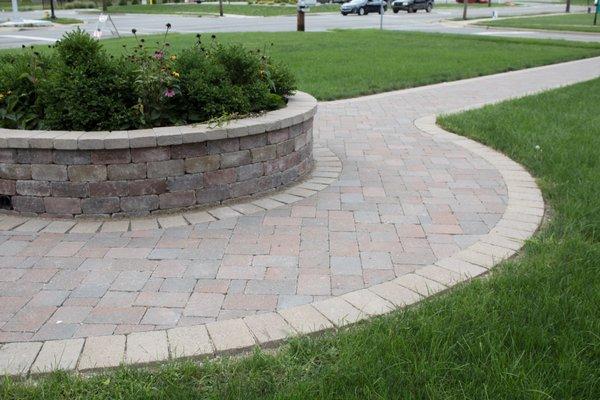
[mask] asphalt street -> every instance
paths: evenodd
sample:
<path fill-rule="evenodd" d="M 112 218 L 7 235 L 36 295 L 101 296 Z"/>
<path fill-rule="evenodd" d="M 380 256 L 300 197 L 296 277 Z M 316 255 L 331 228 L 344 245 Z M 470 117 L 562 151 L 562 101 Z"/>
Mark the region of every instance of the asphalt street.
<path fill-rule="evenodd" d="M 263 31 L 267 32 L 292 31 L 296 29 L 296 20 L 294 16 L 259 17 L 231 16 L 220 17 L 212 16 L 153 15 L 149 14 L 110 14 L 121 36 L 131 34 L 131 29 L 136 28 L 139 34 L 150 34 L 162 32 L 167 21 L 172 24 L 174 32 L 186 33 Z M 383 23 L 384 29 L 414 31 L 516 37 L 563 39 L 581 41 L 600 41 L 600 35 L 580 33 L 566 33 L 491 29 L 466 24 L 459 21 L 448 21 L 461 16 L 462 8 L 458 7 L 447 8 L 439 7 L 429 14 L 422 11 L 412 14 L 402 12 L 395 14 L 390 10 L 385 14 Z M 332 29 L 362 29 L 379 27 L 379 14 L 371 14 L 364 16 L 351 15 L 346 16 L 336 13 L 318 13 L 316 7 L 306 16 L 306 31 L 322 31 Z M 52 43 L 68 31 L 75 28 L 71 25 L 56 25 L 49 27 L 20 29 L 10 28 L 0 28 L 0 48 L 19 47 L 23 45 Z M 518 7 L 482 7 L 469 9 L 469 17 L 489 17 L 494 9 L 501 16 L 564 12 L 564 4 L 540 3 L 531 3 Z M 82 28 L 90 32 L 96 30 L 98 23 L 98 13 L 70 10 L 61 10 L 57 13 L 61 17 L 71 17 L 83 20 Z M 22 12 L 23 18 L 42 18 L 43 11 Z M 103 30 L 102 38 L 114 36 L 106 24 Z M 0 12 L 0 21 L 10 18 L 10 12 Z M 584 7 L 573 7 L 573 11 L 584 11 Z"/>

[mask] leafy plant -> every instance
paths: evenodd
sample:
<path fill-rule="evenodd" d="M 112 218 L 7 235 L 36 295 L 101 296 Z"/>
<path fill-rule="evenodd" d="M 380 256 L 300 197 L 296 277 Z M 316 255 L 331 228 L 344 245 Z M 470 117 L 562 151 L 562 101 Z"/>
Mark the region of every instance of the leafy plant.
<path fill-rule="evenodd" d="M 171 124 L 179 124 L 184 122 L 183 113 L 177 110 L 177 102 L 172 99 L 181 94 L 179 82 L 180 73 L 175 69 L 174 64 L 178 56 L 169 53 L 170 44 L 165 40 L 171 27 L 169 23 L 162 43 L 158 42 L 158 47 L 153 51 L 147 46 L 143 38 L 138 38 L 136 30 L 132 31 L 137 41 L 137 46 L 129 57 L 134 66 L 134 73 L 133 88 L 137 98 L 137 103 L 135 107 L 140 124 L 144 126 L 153 126 Z"/>
<path fill-rule="evenodd" d="M 194 46 L 175 54 L 167 40 L 171 25 L 167 24 L 163 40 L 150 44 L 132 29 L 136 42 L 132 49 L 124 45 L 124 54 L 115 57 L 106 53 L 101 43 L 80 29 L 66 34 L 46 57 L 30 50 L 20 54 L 2 56 L 7 59 L 0 67 L 0 127 L 27 129 L 35 128 L 55 130 L 122 130 L 228 119 L 278 108 L 285 105 L 285 98 L 295 90 L 295 79 L 286 67 L 276 63 L 267 56 L 265 50 L 249 50 L 239 45 L 221 45 L 214 35 L 204 43 L 199 34 Z"/>
<path fill-rule="evenodd" d="M 97 4 L 93 1 L 85 1 L 75 0 L 77 1 L 68 2 L 63 4 L 62 8 L 65 9 L 90 9 L 97 8 Z"/>
<path fill-rule="evenodd" d="M 130 87 L 132 72 L 128 64 L 115 60 L 106 54 L 97 40 L 81 30 L 76 30 L 67 34 L 56 45 L 56 50 L 46 78 L 40 82 L 37 102 L 44 113 L 42 124 L 45 129 L 66 130 L 103 130 L 126 129 L 135 126 L 133 106 L 135 99 Z"/>
<path fill-rule="evenodd" d="M 40 120 L 36 104 L 35 105 L 37 87 L 44 73 L 43 66 L 47 60 L 41 57 L 39 53 L 29 49 L 26 53 L 17 55 L 9 54 L 0 57 L 0 126 L 7 128 L 20 129 L 33 129 L 38 128 L 40 124 Z"/>

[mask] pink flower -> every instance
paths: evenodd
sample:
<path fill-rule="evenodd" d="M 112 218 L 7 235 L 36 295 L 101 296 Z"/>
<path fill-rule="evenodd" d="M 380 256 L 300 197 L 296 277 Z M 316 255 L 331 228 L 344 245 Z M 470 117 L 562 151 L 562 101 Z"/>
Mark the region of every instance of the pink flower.
<path fill-rule="evenodd" d="M 155 59 L 159 60 L 163 59 L 164 55 L 163 51 L 155 51 L 154 56 Z"/>
<path fill-rule="evenodd" d="M 167 88 L 164 93 L 164 96 L 170 98 L 175 96 L 175 91 L 171 88 Z"/>

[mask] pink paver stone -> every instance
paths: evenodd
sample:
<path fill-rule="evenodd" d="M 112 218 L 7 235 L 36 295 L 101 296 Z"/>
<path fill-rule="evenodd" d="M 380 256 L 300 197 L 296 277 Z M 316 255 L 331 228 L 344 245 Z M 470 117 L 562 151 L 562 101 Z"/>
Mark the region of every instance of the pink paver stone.
<path fill-rule="evenodd" d="M 544 213 L 544 203 L 534 180 L 524 169 L 496 151 L 436 127 L 434 115 L 465 107 L 492 102 L 595 77 L 600 59 L 589 59 L 558 65 L 379 95 L 320 104 L 313 128 L 316 168 L 304 181 L 276 193 L 212 208 L 127 220 L 65 222 L 0 215 L 0 229 L 6 233 L 0 247 L 0 269 L 6 272 L 0 280 L 0 371 L 10 374 L 40 373 L 59 368 L 85 370 L 114 367 L 124 363 L 150 363 L 178 357 L 199 357 L 245 351 L 256 345 L 269 346 L 293 334 L 309 334 L 346 325 L 405 306 L 483 273 L 502 259 L 513 255 L 535 231 Z M 184 163 L 184 168 L 208 168 L 215 159 Z M 268 149 L 261 154 L 250 152 L 250 157 L 269 157 Z M 187 195 L 177 199 L 162 198 L 162 202 L 185 201 Z M 208 179 L 229 180 L 237 176 L 213 176 Z M 136 149 L 136 156 L 159 157 Z M 229 156 L 226 164 L 248 154 Z M 498 93 L 496 87 L 512 88 Z"/>

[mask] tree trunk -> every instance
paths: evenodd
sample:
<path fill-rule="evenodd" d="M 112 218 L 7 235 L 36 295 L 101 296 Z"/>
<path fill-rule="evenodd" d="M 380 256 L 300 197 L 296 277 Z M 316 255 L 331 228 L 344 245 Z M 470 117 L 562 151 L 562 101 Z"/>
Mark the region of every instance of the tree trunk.
<path fill-rule="evenodd" d="M 219 0 L 219 12 L 221 17 L 223 17 L 224 13 L 223 12 L 223 1 L 221 0 Z"/>
<path fill-rule="evenodd" d="M 571 1 L 572 0 L 566 0 L 566 11 L 564 12 L 569 13 L 570 13 Z"/>
<path fill-rule="evenodd" d="M 463 14 L 462 18 L 463 20 L 467 20 L 467 16 L 468 0 L 463 0 L 464 7 L 463 8 Z"/>
<path fill-rule="evenodd" d="M 108 11 L 108 7 L 107 0 L 102 0 L 102 10 L 103 12 L 107 12 Z"/>

